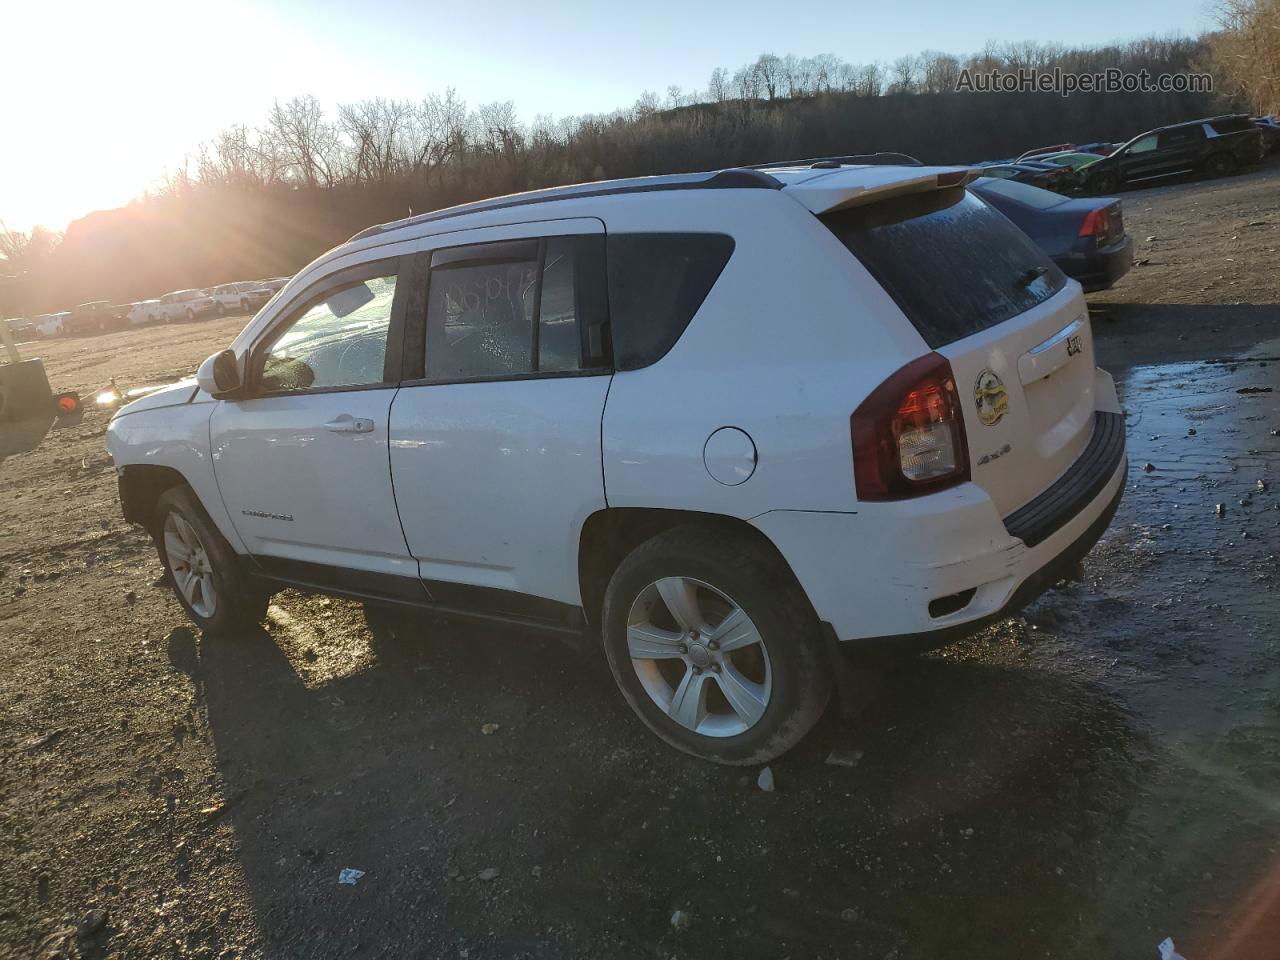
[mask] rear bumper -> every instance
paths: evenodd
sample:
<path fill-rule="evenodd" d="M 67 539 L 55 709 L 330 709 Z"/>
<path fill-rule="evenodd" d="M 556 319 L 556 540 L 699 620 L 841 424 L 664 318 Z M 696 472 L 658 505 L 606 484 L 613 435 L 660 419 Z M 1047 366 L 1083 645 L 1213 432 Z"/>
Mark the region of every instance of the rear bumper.
<path fill-rule="evenodd" d="M 1119 413 L 1099 419 L 1094 438 L 1074 466 L 1038 498 L 1004 519 L 979 486 L 970 483 L 915 500 L 860 505 L 857 513 L 825 514 L 777 510 L 752 520 L 773 542 L 789 563 L 818 614 L 851 649 L 869 654 L 927 649 L 946 644 L 1019 609 L 1050 586 L 1091 548 L 1107 527 L 1121 499 L 1127 470 Z"/>
<path fill-rule="evenodd" d="M 1057 262 L 1067 275 L 1080 282 L 1086 293 L 1110 288 L 1132 268 L 1134 244 L 1131 237 L 1126 234 L 1121 241 L 1087 256 L 1064 257 Z"/>

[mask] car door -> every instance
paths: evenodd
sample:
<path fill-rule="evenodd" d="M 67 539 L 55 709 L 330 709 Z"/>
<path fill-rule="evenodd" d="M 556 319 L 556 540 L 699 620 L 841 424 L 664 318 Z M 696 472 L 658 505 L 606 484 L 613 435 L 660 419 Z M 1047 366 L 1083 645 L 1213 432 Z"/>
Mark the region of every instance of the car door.
<path fill-rule="evenodd" d="M 1120 152 L 1118 163 L 1121 183 L 1131 182 L 1155 176 L 1161 162 L 1157 156 L 1158 138 L 1157 134 L 1149 134 L 1136 140 Z"/>
<path fill-rule="evenodd" d="M 246 397 L 220 403 L 209 421 L 215 478 L 236 530 L 260 566 L 278 578 L 366 595 L 423 599 L 416 564 L 409 554 L 396 510 L 388 459 L 388 415 L 399 378 L 405 287 L 400 281 L 402 257 L 347 266 L 299 292 L 251 348 L 245 364 Z"/>
<path fill-rule="evenodd" d="M 601 421 L 612 370 L 605 354 L 607 310 L 603 222 L 593 219 L 573 219 L 449 234 L 447 244 L 422 255 L 426 304 L 420 328 L 410 327 L 405 343 L 406 378 L 390 410 L 391 468 L 406 539 L 432 603 L 500 616 L 562 622 L 573 618 L 580 601 L 577 561 L 578 537 L 586 517 L 605 506 L 601 453 Z"/>
<path fill-rule="evenodd" d="M 1158 171 L 1161 176 L 1174 175 L 1193 171 L 1201 159 L 1205 140 L 1205 132 L 1200 124 L 1168 129 L 1159 134 L 1157 155 L 1160 161 Z"/>

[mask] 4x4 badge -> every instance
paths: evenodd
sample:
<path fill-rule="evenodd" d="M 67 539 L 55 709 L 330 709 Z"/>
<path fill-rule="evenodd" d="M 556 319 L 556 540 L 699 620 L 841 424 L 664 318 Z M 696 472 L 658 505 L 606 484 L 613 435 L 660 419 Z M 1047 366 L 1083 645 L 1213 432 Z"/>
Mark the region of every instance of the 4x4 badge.
<path fill-rule="evenodd" d="M 1008 410 L 1007 391 L 1002 381 L 994 371 L 985 368 L 978 376 L 975 386 L 975 401 L 979 419 L 984 425 L 991 426 L 999 422 Z"/>

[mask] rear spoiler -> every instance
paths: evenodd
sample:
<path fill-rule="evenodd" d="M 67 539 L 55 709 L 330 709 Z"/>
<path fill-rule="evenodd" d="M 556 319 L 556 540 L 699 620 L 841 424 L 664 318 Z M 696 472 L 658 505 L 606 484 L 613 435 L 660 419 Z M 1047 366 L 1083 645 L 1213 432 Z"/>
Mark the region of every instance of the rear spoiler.
<path fill-rule="evenodd" d="M 815 214 L 828 213 L 912 193 L 949 188 L 966 185 L 981 175 L 978 169 L 962 167 L 848 167 L 822 174 L 785 186 L 782 191 Z"/>

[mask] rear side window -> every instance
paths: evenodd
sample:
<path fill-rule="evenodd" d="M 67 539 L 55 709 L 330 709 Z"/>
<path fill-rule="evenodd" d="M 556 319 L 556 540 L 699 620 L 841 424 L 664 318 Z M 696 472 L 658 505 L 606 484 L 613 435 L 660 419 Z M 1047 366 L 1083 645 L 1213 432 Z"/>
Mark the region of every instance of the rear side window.
<path fill-rule="evenodd" d="M 439 250 L 433 256 L 427 299 L 425 370 L 427 380 L 447 382 L 600 371 L 605 365 L 603 334 L 607 317 L 603 279 L 603 238 L 596 236 L 568 236 L 489 243 Z"/>
<path fill-rule="evenodd" d="M 650 365 L 666 354 L 681 336 L 720 275 L 734 251 L 734 239 L 724 234 L 675 233 L 647 234 L 609 234 L 607 242 L 608 290 L 615 368 L 629 371 Z"/>
<path fill-rule="evenodd" d="M 1230 117 L 1212 121 L 1206 125 L 1218 134 L 1223 135 L 1253 129 L 1254 123 L 1247 117 L 1241 116 L 1239 117 Z"/>
<path fill-rule="evenodd" d="M 1187 146 L 1205 140 L 1204 130 L 1199 126 L 1190 126 L 1171 129 L 1160 133 L 1158 140 L 1160 150 Z"/>
<path fill-rule="evenodd" d="M 894 300 L 930 347 L 935 349 L 997 325 L 1049 299 L 1064 287 L 1067 279 L 1041 249 L 1005 217 L 961 187 L 911 194 L 825 216 L 820 219 L 865 267 Z"/>

